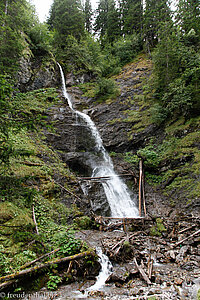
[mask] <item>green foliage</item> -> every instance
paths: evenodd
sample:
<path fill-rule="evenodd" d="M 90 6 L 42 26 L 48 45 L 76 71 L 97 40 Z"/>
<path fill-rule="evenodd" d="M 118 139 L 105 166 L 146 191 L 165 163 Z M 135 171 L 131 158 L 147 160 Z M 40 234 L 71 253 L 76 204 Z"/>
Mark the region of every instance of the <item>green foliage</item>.
<path fill-rule="evenodd" d="M 0 73 L 15 73 L 19 66 L 19 61 L 22 54 L 27 45 L 28 35 L 31 27 L 32 29 L 38 21 L 38 19 L 35 14 L 35 11 L 28 1 L 24 0 L 17 0 L 15 1 L 2 1 L 0 8 L 0 15 L 1 19 L 0 24 Z"/>
<path fill-rule="evenodd" d="M 59 276 L 51 274 L 48 275 L 49 279 L 47 283 L 47 286 L 48 290 L 56 290 L 58 286 L 58 284 L 62 282 L 62 278 Z"/>
<path fill-rule="evenodd" d="M 186 119 L 194 115 L 198 115 L 200 112 L 200 104 L 199 99 L 200 87 L 199 83 L 200 73 L 200 63 L 198 51 L 189 42 L 189 36 L 191 35 L 192 40 L 192 31 L 188 36 L 184 35 L 184 36 L 174 28 L 166 33 L 158 44 L 153 54 L 154 68 L 154 82 L 152 86 L 155 92 L 153 96 L 157 99 L 158 104 L 154 105 L 152 111 L 153 115 L 153 119 L 158 125 L 168 118 L 177 118 L 177 116 L 184 116 Z"/>
<path fill-rule="evenodd" d="M 77 229 L 90 229 L 92 225 L 92 223 L 91 219 L 87 216 L 81 216 L 83 217 L 76 218 L 74 224 L 76 228 L 77 226 Z"/>
<path fill-rule="evenodd" d="M 84 6 L 85 23 L 85 27 L 88 32 L 91 33 L 92 29 L 92 16 L 93 14 L 92 9 L 91 2 L 90 0 L 86 0 Z"/>
<path fill-rule="evenodd" d="M 126 152 L 124 156 L 124 160 L 129 163 L 135 167 L 138 166 L 140 158 L 139 160 L 139 157 L 135 154 L 130 153 L 132 152 Z"/>
<path fill-rule="evenodd" d="M 142 36 L 143 15 L 143 4 L 141 0 L 137 0 L 133 1 L 129 0 L 120 1 L 120 3 L 121 21 L 123 25 L 122 29 L 122 33 L 126 35 L 129 34 L 133 34 L 133 32 L 135 32 L 141 36 Z"/>
<path fill-rule="evenodd" d="M 159 155 L 155 149 L 155 145 L 149 145 L 142 149 L 137 151 L 137 154 L 138 156 L 143 158 L 145 166 L 154 168 L 158 167 L 159 163 L 160 163 L 160 159 Z"/>
<path fill-rule="evenodd" d="M 49 30 L 47 24 L 37 23 L 36 25 L 31 28 L 29 33 L 29 37 L 31 41 L 30 47 L 34 55 L 44 55 L 49 52 L 52 48 L 51 47 L 53 39 L 53 35 L 52 34 Z"/>
<path fill-rule="evenodd" d="M 119 59 L 119 63 L 122 66 L 134 59 L 139 51 L 141 50 L 141 45 L 139 36 L 135 33 L 132 33 L 132 35 L 128 35 L 120 38 L 113 43 L 112 50 L 112 54 Z"/>
<path fill-rule="evenodd" d="M 102 78 L 98 80 L 98 85 L 95 96 L 100 100 L 105 100 L 112 97 L 116 97 L 118 93 L 118 89 L 116 84 L 112 79 Z"/>
<path fill-rule="evenodd" d="M 30 250 L 26 250 L 16 255 L 15 256 L 13 260 L 12 261 L 12 268 L 13 266 L 16 270 L 20 268 L 19 267 L 35 259 L 36 259 L 36 253 L 35 253 Z"/>
<path fill-rule="evenodd" d="M 160 236 L 163 234 L 161 233 L 167 231 L 168 230 L 164 227 L 163 222 L 163 220 L 159 218 L 157 218 L 156 221 L 156 226 L 152 226 L 150 229 L 150 235 L 155 236 Z"/>
<path fill-rule="evenodd" d="M 200 300 L 200 290 L 199 288 L 197 295 L 197 300 Z"/>
<path fill-rule="evenodd" d="M 157 44 L 160 36 L 160 32 L 164 32 L 167 33 L 168 29 L 164 28 L 167 26 L 168 28 L 171 26 L 172 20 L 170 14 L 169 1 L 167 0 L 159 0 L 161 1 L 153 0 L 147 0 L 144 14 L 143 19 L 143 33 L 145 40 L 146 46 L 148 51 Z"/>
<path fill-rule="evenodd" d="M 50 16 L 48 20 L 48 24 L 50 25 L 51 30 L 54 30 L 55 34 L 55 41 L 54 39 L 55 44 L 59 49 L 65 47 L 66 39 L 70 35 L 74 37 L 75 39 L 80 40 L 81 38 L 84 34 L 84 16 L 80 1 L 78 0 L 54 0 L 53 4 L 52 4 L 50 12 Z"/>
<path fill-rule="evenodd" d="M 0 247 L 0 275 L 2 276 L 9 273 L 10 269 L 10 261 L 8 257 L 3 253 L 5 250 L 3 246 L 1 244 Z"/>
<path fill-rule="evenodd" d="M 82 241 L 78 239 L 76 239 L 72 233 L 68 232 L 62 232 L 62 231 L 54 235 L 53 240 L 54 244 L 60 248 L 59 254 L 61 255 L 68 256 L 76 254 L 80 252 L 85 249 L 85 245 L 83 245 Z"/>

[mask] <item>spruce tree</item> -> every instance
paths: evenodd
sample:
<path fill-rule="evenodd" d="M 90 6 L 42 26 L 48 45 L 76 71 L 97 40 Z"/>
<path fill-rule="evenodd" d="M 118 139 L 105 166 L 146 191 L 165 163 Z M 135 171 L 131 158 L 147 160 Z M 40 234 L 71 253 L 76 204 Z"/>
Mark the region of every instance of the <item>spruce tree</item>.
<path fill-rule="evenodd" d="M 164 27 L 163 24 L 167 24 L 167 29 L 169 23 L 172 22 L 170 12 L 169 1 L 167 0 L 146 0 L 146 5 L 144 15 L 143 29 L 145 41 L 148 48 L 154 47 L 157 43 L 160 37 L 159 36 L 162 28 L 163 31 Z"/>
<path fill-rule="evenodd" d="M 92 9 L 91 2 L 90 0 L 86 0 L 85 3 L 84 7 L 85 21 L 85 27 L 88 32 L 91 33 L 92 29 L 92 16 L 93 14 Z"/>
<path fill-rule="evenodd" d="M 78 40 L 84 35 L 84 15 L 80 0 L 54 0 L 53 4 L 52 4 L 50 12 L 50 16 L 48 20 L 48 24 L 49 24 L 51 29 L 55 31 L 56 35 L 56 44 L 59 44 L 62 48 L 65 44 L 65 40 L 70 34 Z"/>
<path fill-rule="evenodd" d="M 96 17 L 94 29 L 97 34 L 99 35 L 101 40 L 106 39 L 106 42 L 107 41 L 112 43 L 121 33 L 120 22 L 120 14 L 118 8 L 117 8 L 114 0 L 100 0 L 98 7 L 96 11 Z"/>
<path fill-rule="evenodd" d="M 11 73 L 16 71 L 19 60 L 21 55 L 24 48 L 24 33 L 29 34 L 31 28 L 36 25 L 37 19 L 33 7 L 25 0 L 5 0 L 0 3 L 0 72 L 4 72 Z"/>
<path fill-rule="evenodd" d="M 199 0 L 179 0 L 178 5 L 176 18 L 177 24 L 180 28 L 183 34 L 188 36 L 191 40 L 191 42 L 193 37 L 194 43 L 194 45 L 196 41 L 200 42 L 200 4 Z"/>
<path fill-rule="evenodd" d="M 134 32 L 135 32 L 141 35 L 142 33 L 143 13 L 143 1 L 141 0 L 122 0 L 120 3 L 120 8 L 122 19 L 122 33 L 126 35 L 127 34 L 131 34 Z"/>

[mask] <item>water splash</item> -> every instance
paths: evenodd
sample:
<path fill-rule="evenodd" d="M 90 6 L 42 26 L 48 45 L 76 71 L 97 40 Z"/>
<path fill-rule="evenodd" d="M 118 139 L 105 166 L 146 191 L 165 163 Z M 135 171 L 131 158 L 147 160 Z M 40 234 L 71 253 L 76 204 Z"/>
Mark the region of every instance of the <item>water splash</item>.
<path fill-rule="evenodd" d="M 99 262 L 101 266 L 101 269 L 99 274 L 97 277 L 96 283 L 87 289 L 87 291 L 90 291 L 99 290 L 104 286 L 106 281 L 108 278 L 112 273 L 112 265 L 110 261 L 106 255 L 104 254 L 103 253 L 101 248 L 97 248 L 96 251 L 99 258 Z"/>

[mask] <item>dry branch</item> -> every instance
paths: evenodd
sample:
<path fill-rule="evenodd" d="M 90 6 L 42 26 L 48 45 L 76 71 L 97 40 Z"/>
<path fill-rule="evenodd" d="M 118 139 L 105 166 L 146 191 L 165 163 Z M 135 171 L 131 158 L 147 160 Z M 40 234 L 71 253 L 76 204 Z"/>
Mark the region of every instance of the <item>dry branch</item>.
<path fill-rule="evenodd" d="M 90 251 L 86 251 L 82 253 L 81 253 L 71 256 L 66 257 L 59 259 L 55 259 L 51 261 L 45 263 L 38 266 L 34 267 L 18 272 L 11 274 L 6 276 L 0 277 L 0 282 L 5 281 L 16 279 L 17 279 L 24 276 L 29 275 L 37 271 L 37 272 L 52 265 L 57 264 L 65 263 L 65 262 L 83 258 L 83 257 L 88 256 L 94 256 L 94 252 Z"/>
<path fill-rule="evenodd" d="M 193 224 L 193 225 L 178 232 L 178 234 L 181 234 L 187 231 L 188 231 L 193 228 L 196 227 L 196 224 Z"/>
<path fill-rule="evenodd" d="M 198 235 L 200 232 L 200 230 L 197 231 L 189 236 L 183 239 L 175 244 L 174 247 L 176 247 L 185 241 L 196 235 Z"/>
<path fill-rule="evenodd" d="M 146 209 L 146 205 L 145 192 L 145 182 L 144 173 L 143 171 L 142 178 L 142 187 L 143 201 L 143 205 L 145 217 L 146 217 L 147 213 Z"/>
<path fill-rule="evenodd" d="M 109 176 L 95 177 L 78 177 L 79 180 L 92 180 L 105 179 L 109 179 L 115 177 L 119 177 L 117 176 L 122 177 L 124 177 L 129 176 L 127 177 L 132 177 L 135 175 L 128 173 L 130 174 L 121 174 Z"/>
<path fill-rule="evenodd" d="M 59 186 L 68 193 L 75 197 L 76 198 L 80 201 L 82 200 L 75 194 L 63 186 L 59 183 L 54 180 L 51 181 L 55 182 L 55 184 L 57 184 Z"/>
<path fill-rule="evenodd" d="M 136 267 L 142 276 L 145 281 L 148 283 L 146 284 L 151 284 L 151 281 L 150 280 L 144 271 L 141 266 L 138 265 L 136 258 L 134 258 L 134 260 Z"/>
<path fill-rule="evenodd" d="M 36 220 L 35 214 L 34 205 L 32 207 L 33 220 L 35 225 L 36 232 L 39 236 L 39 232 Z"/>
<path fill-rule="evenodd" d="M 13 284 L 17 282 L 17 280 L 9 280 L 11 281 L 7 281 L 1 284 L 0 285 L 0 290 L 4 289 Z"/>

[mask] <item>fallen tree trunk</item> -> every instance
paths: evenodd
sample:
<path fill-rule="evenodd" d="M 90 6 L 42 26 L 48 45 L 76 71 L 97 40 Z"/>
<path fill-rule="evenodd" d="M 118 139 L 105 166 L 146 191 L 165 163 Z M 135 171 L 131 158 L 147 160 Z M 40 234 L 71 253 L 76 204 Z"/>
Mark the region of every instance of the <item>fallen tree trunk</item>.
<path fill-rule="evenodd" d="M 0 285 L 0 290 L 4 289 L 11 285 L 12 285 L 18 281 L 16 280 L 10 280 L 12 281 L 7 281 L 1 284 Z"/>
<path fill-rule="evenodd" d="M 42 256 L 41 256 L 38 258 L 30 262 L 26 263 L 26 264 L 21 266 L 20 269 L 25 269 L 30 266 L 43 259 L 44 258 L 57 252 L 61 249 L 59 248 L 57 249 L 56 249 L 48 253 L 47 253 Z"/>
<path fill-rule="evenodd" d="M 55 259 L 51 261 L 45 263 L 38 266 L 34 267 L 18 272 L 11 274 L 6 276 L 0 277 L 0 282 L 5 281 L 16 279 L 17 279 L 24 276 L 29 275 L 37 271 L 39 271 L 55 264 L 59 264 L 74 260 L 80 259 L 86 256 L 94 256 L 94 252 L 90 251 L 85 251 L 85 252 L 66 257 L 59 259 Z"/>

